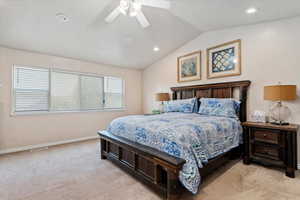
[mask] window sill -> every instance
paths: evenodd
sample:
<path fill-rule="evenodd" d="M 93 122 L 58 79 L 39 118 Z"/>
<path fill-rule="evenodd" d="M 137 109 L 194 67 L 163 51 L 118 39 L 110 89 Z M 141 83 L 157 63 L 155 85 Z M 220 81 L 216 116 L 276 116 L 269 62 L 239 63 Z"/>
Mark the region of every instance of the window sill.
<path fill-rule="evenodd" d="M 94 110 L 76 111 L 43 111 L 37 111 L 19 112 L 13 112 L 9 115 L 13 117 L 16 116 L 22 116 L 39 115 L 46 115 L 63 114 L 80 113 L 87 113 L 104 112 L 123 112 L 128 110 L 125 108 L 119 108 L 117 109 L 112 109 Z"/>

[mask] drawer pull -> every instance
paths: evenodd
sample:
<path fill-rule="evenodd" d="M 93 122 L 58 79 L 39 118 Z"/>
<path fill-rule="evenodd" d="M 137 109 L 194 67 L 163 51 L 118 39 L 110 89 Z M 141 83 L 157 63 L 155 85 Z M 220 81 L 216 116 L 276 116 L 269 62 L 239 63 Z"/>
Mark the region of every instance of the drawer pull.
<path fill-rule="evenodd" d="M 267 134 L 262 135 L 265 137 L 267 137 Z"/>

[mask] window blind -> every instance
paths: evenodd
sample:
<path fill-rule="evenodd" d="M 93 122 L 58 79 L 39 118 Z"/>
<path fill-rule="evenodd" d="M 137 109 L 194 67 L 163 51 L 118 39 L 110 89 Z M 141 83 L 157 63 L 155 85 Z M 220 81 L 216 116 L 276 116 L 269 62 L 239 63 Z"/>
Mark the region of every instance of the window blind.
<path fill-rule="evenodd" d="M 80 110 L 80 93 L 79 89 L 80 89 L 79 75 L 77 74 L 66 73 L 64 72 L 52 71 L 51 74 L 51 110 L 56 111 L 65 111 Z"/>
<path fill-rule="evenodd" d="M 81 109 L 86 110 L 92 110 L 103 109 L 104 97 L 103 91 L 104 87 L 103 78 L 101 77 L 85 76 L 83 75 L 79 78 L 81 78 Z"/>
<path fill-rule="evenodd" d="M 110 109 L 118 108 L 122 108 L 123 106 L 123 80 L 119 78 L 113 77 L 104 77 L 104 84 L 105 102 L 105 108 Z"/>
<path fill-rule="evenodd" d="M 16 67 L 14 70 L 14 81 L 15 103 L 15 111 L 21 112 L 26 111 L 45 111 L 49 110 L 49 104 L 48 100 L 49 92 L 49 70 L 46 69 L 32 68 Z"/>

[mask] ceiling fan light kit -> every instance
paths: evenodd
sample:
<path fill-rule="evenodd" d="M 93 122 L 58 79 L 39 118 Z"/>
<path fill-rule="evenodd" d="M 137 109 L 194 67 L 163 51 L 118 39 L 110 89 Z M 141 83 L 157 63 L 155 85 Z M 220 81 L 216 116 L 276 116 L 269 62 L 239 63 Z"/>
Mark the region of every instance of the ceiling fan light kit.
<path fill-rule="evenodd" d="M 120 12 L 124 15 L 127 15 L 128 10 L 130 6 L 130 5 L 129 1 L 125 0 L 121 0 L 120 3 L 119 8 Z"/>
<path fill-rule="evenodd" d="M 120 2 L 119 6 L 112 11 L 106 18 L 105 20 L 107 23 L 111 23 L 118 17 L 122 14 L 125 16 L 136 17 L 138 21 L 143 28 L 146 28 L 151 25 L 145 16 L 142 11 L 142 6 L 147 6 L 152 7 L 165 9 L 169 9 L 170 7 L 170 2 L 166 0 L 120 0 Z"/>

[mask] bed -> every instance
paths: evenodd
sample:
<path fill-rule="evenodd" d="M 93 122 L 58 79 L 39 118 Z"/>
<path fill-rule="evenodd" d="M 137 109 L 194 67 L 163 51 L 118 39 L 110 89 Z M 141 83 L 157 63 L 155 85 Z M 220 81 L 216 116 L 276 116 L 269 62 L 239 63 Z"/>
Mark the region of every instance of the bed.
<path fill-rule="evenodd" d="M 190 86 L 171 88 L 173 100 L 180 99 L 187 99 L 195 97 L 200 98 L 204 97 L 213 98 L 234 98 L 238 93 L 241 104 L 240 106 L 239 119 L 235 119 L 215 116 L 205 116 L 193 113 L 167 113 L 156 116 L 130 116 L 116 119 L 112 122 L 107 130 L 97 132 L 100 136 L 101 146 L 101 158 L 110 160 L 121 167 L 128 172 L 164 195 L 168 200 L 178 199 L 179 193 L 183 186 L 193 193 L 197 192 L 201 179 L 229 160 L 232 155 L 240 155 L 241 143 L 240 141 L 242 130 L 240 123 L 246 120 L 246 109 L 247 91 L 251 81 L 239 81 L 237 82 L 232 82 Z"/>

